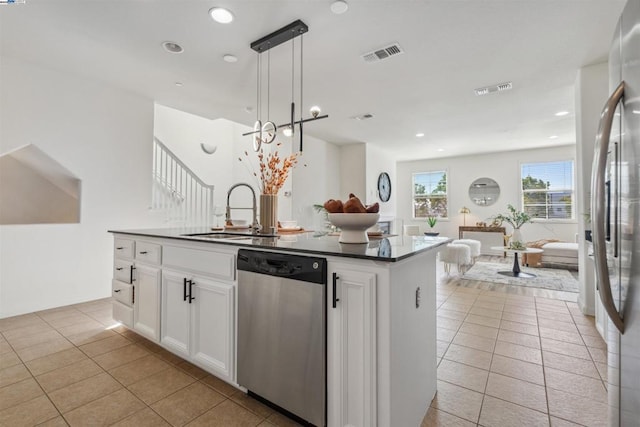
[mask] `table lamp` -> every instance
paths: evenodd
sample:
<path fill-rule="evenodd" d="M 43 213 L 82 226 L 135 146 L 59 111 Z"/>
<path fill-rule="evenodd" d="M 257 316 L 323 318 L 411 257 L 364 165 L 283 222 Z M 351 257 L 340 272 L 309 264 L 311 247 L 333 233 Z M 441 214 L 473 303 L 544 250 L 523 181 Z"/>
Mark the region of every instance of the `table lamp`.
<path fill-rule="evenodd" d="M 470 212 L 469 208 L 463 206 L 459 211 L 460 214 L 463 214 L 463 225 L 466 226 L 466 214 L 469 214 Z"/>

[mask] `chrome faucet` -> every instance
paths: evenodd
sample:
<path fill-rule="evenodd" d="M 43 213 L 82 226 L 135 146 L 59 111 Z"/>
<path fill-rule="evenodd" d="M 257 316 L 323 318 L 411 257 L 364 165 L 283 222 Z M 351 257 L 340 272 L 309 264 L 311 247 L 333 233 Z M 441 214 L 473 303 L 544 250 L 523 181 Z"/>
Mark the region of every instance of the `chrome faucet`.
<path fill-rule="evenodd" d="M 261 226 L 258 222 L 257 217 L 257 206 L 256 195 L 253 187 L 246 183 L 238 183 L 233 185 L 232 185 L 228 191 L 227 195 L 226 214 L 225 218 L 227 223 L 231 220 L 231 209 L 252 209 L 253 213 L 253 222 L 251 226 L 252 234 L 257 234 L 261 230 Z M 252 195 L 252 200 L 253 204 L 252 208 L 241 208 L 237 207 L 231 208 L 230 205 L 230 197 L 233 190 L 240 186 L 244 186 L 248 187 L 251 191 Z"/>

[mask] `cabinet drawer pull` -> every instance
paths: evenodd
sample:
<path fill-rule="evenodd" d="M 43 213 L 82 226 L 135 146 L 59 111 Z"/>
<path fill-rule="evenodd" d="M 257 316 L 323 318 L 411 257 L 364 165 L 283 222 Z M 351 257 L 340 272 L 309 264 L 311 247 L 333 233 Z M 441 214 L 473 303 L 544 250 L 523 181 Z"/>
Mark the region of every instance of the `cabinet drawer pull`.
<path fill-rule="evenodd" d="M 122 250 L 125 248 L 123 247 L 116 247 L 116 250 Z"/>
<path fill-rule="evenodd" d="M 130 268 L 130 282 L 128 283 L 132 284 L 135 281 L 133 271 L 134 273 L 135 267 L 132 265 Z"/>
<path fill-rule="evenodd" d="M 125 268 L 121 267 L 117 267 L 116 270 L 119 271 L 123 270 Z"/>
<path fill-rule="evenodd" d="M 195 300 L 195 297 L 192 296 L 192 288 L 194 284 L 193 280 L 189 280 L 189 303 L 190 305 L 192 301 Z"/>
<path fill-rule="evenodd" d="M 139 252 L 139 254 L 143 255 L 148 253 L 148 251 L 143 251 Z"/>
<path fill-rule="evenodd" d="M 187 281 L 187 277 L 183 278 L 183 301 L 186 301 L 187 295 L 186 287 Z"/>
<path fill-rule="evenodd" d="M 332 307 L 336 309 L 337 303 L 341 300 L 337 297 L 336 293 L 337 289 L 337 281 L 339 278 L 335 272 L 332 275 L 332 287 L 333 295 L 332 299 L 333 299 Z"/>
<path fill-rule="evenodd" d="M 114 293 L 118 293 L 121 292 L 121 289 L 116 289 L 118 290 L 114 290 Z"/>

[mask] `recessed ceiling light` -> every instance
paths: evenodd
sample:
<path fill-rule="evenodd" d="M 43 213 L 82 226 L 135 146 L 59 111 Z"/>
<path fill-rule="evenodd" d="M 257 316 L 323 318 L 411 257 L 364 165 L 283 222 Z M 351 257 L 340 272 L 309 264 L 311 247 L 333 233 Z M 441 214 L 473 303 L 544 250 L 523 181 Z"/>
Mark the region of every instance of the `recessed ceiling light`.
<path fill-rule="evenodd" d="M 174 42 L 168 41 L 166 41 L 162 43 L 163 48 L 168 52 L 177 54 L 182 53 L 184 49 L 178 44 Z"/>
<path fill-rule="evenodd" d="M 555 112 L 555 116 L 558 116 L 559 117 L 568 115 L 570 113 L 567 111 L 560 111 L 556 113 Z"/>
<path fill-rule="evenodd" d="M 341 14 L 347 11 L 348 9 L 348 5 L 346 1 L 342 0 L 337 0 L 332 3 L 330 7 L 331 11 L 335 14 Z"/>
<path fill-rule="evenodd" d="M 632 110 L 632 113 L 635 114 L 640 114 L 640 110 Z"/>
<path fill-rule="evenodd" d="M 223 56 L 223 60 L 226 62 L 230 63 L 234 63 L 238 61 L 238 58 L 235 56 L 230 54 L 226 54 Z"/>
<path fill-rule="evenodd" d="M 215 21 L 222 24 L 226 24 L 232 22 L 234 18 L 232 12 L 227 9 L 219 7 L 214 7 L 209 10 L 210 17 Z"/>
<path fill-rule="evenodd" d="M 557 135 L 553 135 L 548 138 L 550 139 L 556 139 L 559 137 Z"/>
<path fill-rule="evenodd" d="M 439 152 L 443 152 L 446 150 L 442 148 L 440 148 L 436 150 Z"/>
<path fill-rule="evenodd" d="M 416 135 L 414 136 L 419 137 L 424 137 L 425 134 L 420 132 L 421 133 L 416 133 Z"/>
<path fill-rule="evenodd" d="M 175 85 L 179 87 L 182 87 L 183 85 L 183 83 L 181 82 L 175 82 Z"/>

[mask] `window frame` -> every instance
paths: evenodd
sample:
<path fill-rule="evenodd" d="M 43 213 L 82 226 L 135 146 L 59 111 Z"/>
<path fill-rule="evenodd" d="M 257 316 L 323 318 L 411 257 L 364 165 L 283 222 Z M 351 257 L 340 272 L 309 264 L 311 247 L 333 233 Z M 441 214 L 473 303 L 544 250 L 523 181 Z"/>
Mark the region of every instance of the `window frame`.
<path fill-rule="evenodd" d="M 571 163 L 572 173 L 572 188 L 556 190 L 553 191 L 571 191 L 571 218 L 532 218 L 532 222 L 539 223 L 576 223 L 577 192 L 576 185 L 576 162 L 574 158 L 565 158 L 563 159 L 546 160 L 542 161 L 521 161 L 519 165 L 519 178 L 520 200 L 520 209 L 524 212 L 525 208 L 524 194 L 531 191 L 524 191 L 522 184 L 523 176 L 523 165 L 535 165 L 551 163 Z"/>
<path fill-rule="evenodd" d="M 446 177 L 446 191 L 443 196 L 446 200 L 446 209 L 447 215 L 446 217 L 438 216 L 438 220 L 449 221 L 451 217 L 449 214 L 450 205 L 449 190 L 450 177 L 448 168 L 438 168 L 440 169 L 416 172 L 412 172 L 411 177 L 411 204 L 412 220 L 423 220 L 427 218 L 427 216 L 416 216 L 415 207 L 415 199 L 416 195 L 415 190 L 415 177 L 418 175 L 430 174 L 439 173 L 443 173 Z"/>

